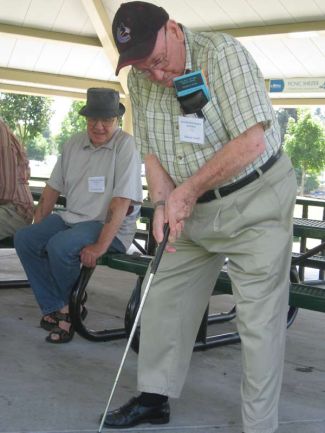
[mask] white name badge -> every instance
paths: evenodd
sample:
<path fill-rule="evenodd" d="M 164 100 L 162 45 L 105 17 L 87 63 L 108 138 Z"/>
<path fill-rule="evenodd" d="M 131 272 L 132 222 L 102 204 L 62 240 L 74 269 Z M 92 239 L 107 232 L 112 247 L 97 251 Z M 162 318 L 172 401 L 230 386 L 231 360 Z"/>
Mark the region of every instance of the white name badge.
<path fill-rule="evenodd" d="M 179 127 L 180 141 L 191 143 L 200 144 L 204 144 L 204 118 L 191 117 L 179 116 Z"/>
<path fill-rule="evenodd" d="M 95 177 L 89 177 L 88 180 L 88 191 L 90 192 L 101 193 L 105 192 L 105 176 L 99 176 Z"/>

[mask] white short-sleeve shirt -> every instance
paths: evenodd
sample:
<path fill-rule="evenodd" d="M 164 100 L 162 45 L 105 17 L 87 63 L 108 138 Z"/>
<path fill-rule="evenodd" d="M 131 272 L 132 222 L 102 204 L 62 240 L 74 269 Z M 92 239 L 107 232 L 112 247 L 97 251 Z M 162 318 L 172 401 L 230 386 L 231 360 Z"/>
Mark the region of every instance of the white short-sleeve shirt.
<path fill-rule="evenodd" d="M 57 162 L 48 181 L 48 185 L 58 191 L 66 197 L 66 210 L 59 214 L 68 225 L 86 221 L 97 221 L 104 223 L 110 202 L 113 197 L 129 198 L 135 206 L 134 211 L 126 217 L 117 236 L 127 249 L 131 243 L 136 229 L 135 223 L 142 199 L 141 166 L 141 161 L 132 136 L 118 129 L 109 142 L 98 147 L 92 145 L 86 132 L 76 134 L 64 145 L 62 153 Z M 94 177 L 100 184 L 99 192 L 90 186 Z"/>

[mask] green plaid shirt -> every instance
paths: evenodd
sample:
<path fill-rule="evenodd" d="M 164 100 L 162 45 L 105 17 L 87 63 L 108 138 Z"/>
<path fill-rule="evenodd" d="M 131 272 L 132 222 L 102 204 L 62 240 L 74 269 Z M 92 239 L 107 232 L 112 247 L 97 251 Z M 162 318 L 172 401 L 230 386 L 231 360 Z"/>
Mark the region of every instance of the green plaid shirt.
<path fill-rule="evenodd" d="M 164 88 L 143 77 L 132 67 L 128 77 L 128 85 L 132 104 L 135 140 L 142 156 L 149 154 L 156 154 L 165 170 L 169 173 L 176 185 L 180 184 L 194 173 L 228 142 L 258 123 L 264 125 L 266 141 L 266 151 L 236 177 L 232 178 L 227 184 L 234 182 L 245 176 L 268 160 L 271 155 L 276 153 L 280 146 L 280 131 L 272 106 L 265 87 L 263 76 L 248 51 L 235 39 L 229 35 L 220 33 L 194 33 L 183 27 L 186 47 L 186 69 L 194 71 L 202 69 L 206 75 L 211 98 L 203 108 L 205 141 L 202 145 L 180 142 L 178 116 L 183 116 L 174 88 Z"/>

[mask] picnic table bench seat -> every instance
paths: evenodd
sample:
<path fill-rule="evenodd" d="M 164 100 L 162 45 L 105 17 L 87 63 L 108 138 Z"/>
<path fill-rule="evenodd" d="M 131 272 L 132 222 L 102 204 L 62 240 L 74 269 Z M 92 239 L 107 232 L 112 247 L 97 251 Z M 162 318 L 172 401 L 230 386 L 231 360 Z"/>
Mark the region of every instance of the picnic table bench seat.
<path fill-rule="evenodd" d="M 126 335 L 129 335 L 137 310 L 140 300 L 140 290 L 142 282 L 148 267 L 151 261 L 151 257 L 146 255 L 128 254 L 105 254 L 101 260 L 102 264 L 114 269 L 133 273 L 137 275 L 138 279 L 125 313 L 125 325 Z M 319 281 L 320 280 L 300 283 L 294 266 L 291 273 L 290 294 L 288 301 L 288 317 L 287 322 L 289 327 L 293 322 L 299 308 L 309 309 L 315 311 L 325 312 L 325 282 Z M 231 320 L 236 316 L 235 307 L 230 310 L 231 311 L 213 314 L 209 314 L 209 309 L 207 308 L 201 324 L 194 350 L 200 350 L 240 341 L 238 333 L 234 332 L 224 334 L 208 335 L 208 325 L 214 324 Z M 81 319 L 80 314 L 80 302 L 87 287 L 79 284 L 75 288 L 71 297 L 70 308 L 73 323 L 80 335 L 92 341 L 106 341 L 111 340 L 112 330 L 102 330 L 100 331 L 88 330 L 85 324 Z M 225 268 L 221 272 L 213 290 L 213 295 L 232 294 L 231 281 Z M 137 333 L 131 347 L 137 351 L 139 342 L 139 336 Z M 86 275 L 91 271 L 85 267 L 82 272 Z"/>
<path fill-rule="evenodd" d="M 304 218 L 293 218 L 293 232 L 294 236 L 301 237 L 305 237 L 319 239 L 325 239 L 325 221 L 321 220 L 316 220 Z"/>
<path fill-rule="evenodd" d="M 315 281 L 300 283 L 296 265 L 320 269 L 324 269 L 325 258 L 317 253 L 322 250 L 317 250 L 316 254 L 311 256 L 306 253 L 292 253 L 292 260 L 295 265 L 291 268 L 290 277 L 290 294 L 288 302 L 288 316 L 287 321 L 288 327 L 292 324 L 297 314 L 299 308 L 303 308 L 318 311 L 325 312 L 325 287 L 324 282 L 317 280 L 317 286 Z M 140 289 L 144 277 L 151 260 L 151 256 L 136 254 L 105 254 L 98 262 L 114 269 L 133 273 L 137 275 L 138 279 L 125 312 L 125 326 L 126 334 L 130 333 L 140 300 Z M 232 320 L 236 315 L 235 306 L 228 312 L 209 314 L 209 306 L 208 306 L 201 323 L 194 350 L 200 350 L 240 341 L 238 333 L 234 332 L 208 336 L 208 325 Z M 95 341 L 108 341 L 112 330 L 103 330 L 99 331 L 89 330 L 81 320 L 78 299 L 81 301 L 85 288 L 79 285 L 71 297 L 70 310 L 75 312 L 72 316 L 72 320 L 78 332 L 86 338 Z M 294 236 L 308 236 L 323 239 L 325 234 L 325 221 L 309 220 L 305 218 L 294 218 Z M 213 295 L 232 294 L 231 282 L 225 269 L 220 274 L 213 291 Z M 148 222 L 152 217 L 152 209 L 147 204 L 141 211 L 146 217 Z M 139 341 L 139 333 L 136 333 L 132 346 L 137 352 Z M 155 254 L 151 244 L 150 254 Z M 83 273 L 88 274 L 88 270 L 84 268 Z M 153 237 L 149 232 L 149 238 Z"/>
<path fill-rule="evenodd" d="M 92 341 L 106 341 L 127 336 L 132 326 L 132 321 L 135 316 L 140 299 L 140 287 L 155 250 L 155 244 L 151 231 L 151 224 L 153 212 L 150 203 L 145 203 L 141 208 L 140 222 L 144 223 L 145 228 L 138 228 L 135 239 L 135 243 L 139 250 L 149 254 L 126 254 L 106 253 L 98 261 L 98 265 L 104 265 L 122 271 L 130 272 L 138 276 L 137 282 L 127 306 L 125 314 L 125 327 L 118 329 L 93 330 L 88 328 L 80 316 L 80 306 L 86 290 L 87 285 L 94 269 L 82 267 L 80 277 L 70 297 L 70 308 L 73 324 L 80 335 Z M 292 323 L 299 307 L 315 311 L 325 312 L 325 286 L 324 281 L 319 280 L 308 282 L 300 282 L 298 276 L 292 271 L 291 277 L 288 318 L 288 326 Z M 199 350 L 240 341 L 237 332 L 208 336 L 208 325 L 231 320 L 236 316 L 235 307 L 224 313 L 209 314 L 209 307 L 207 307 L 198 335 L 195 350 Z M 305 218 L 294 218 L 294 236 L 301 236 L 325 239 L 325 221 L 312 220 Z M 325 257 L 317 254 L 304 259 L 304 253 L 292 253 L 292 260 L 302 266 L 319 269 L 325 269 Z M 220 274 L 213 291 L 213 295 L 232 294 L 231 283 L 227 273 L 224 269 Z M 0 281 L 0 288 L 23 287 L 28 287 L 30 283 L 26 280 L 16 280 L 14 281 Z M 0 241 L 0 248 L 13 248 L 13 238 L 7 238 Z M 57 205 L 60 209 L 65 205 L 65 197 L 59 197 Z M 33 191 L 33 197 L 36 202 L 40 198 L 41 191 Z M 137 334 L 133 348 L 137 350 L 139 334 Z M 144 242 L 144 247 L 139 246 L 139 241 Z"/>

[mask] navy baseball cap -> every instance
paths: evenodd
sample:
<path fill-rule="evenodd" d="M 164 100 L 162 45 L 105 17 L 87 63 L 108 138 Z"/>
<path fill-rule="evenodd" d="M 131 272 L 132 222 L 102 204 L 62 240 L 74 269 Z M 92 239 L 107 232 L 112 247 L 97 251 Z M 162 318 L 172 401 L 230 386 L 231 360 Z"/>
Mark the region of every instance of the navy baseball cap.
<path fill-rule="evenodd" d="M 163 8 L 147 2 L 137 1 L 130 1 L 132 2 L 123 3 L 117 11 L 113 20 L 112 27 L 112 31 L 116 46 L 120 55 L 116 70 L 116 75 L 118 75 L 120 69 L 128 65 L 134 64 L 144 59 L 150 55 L 154 48 L 156 41 L 158 32 L 169 19 L 169 15 Z"/>

